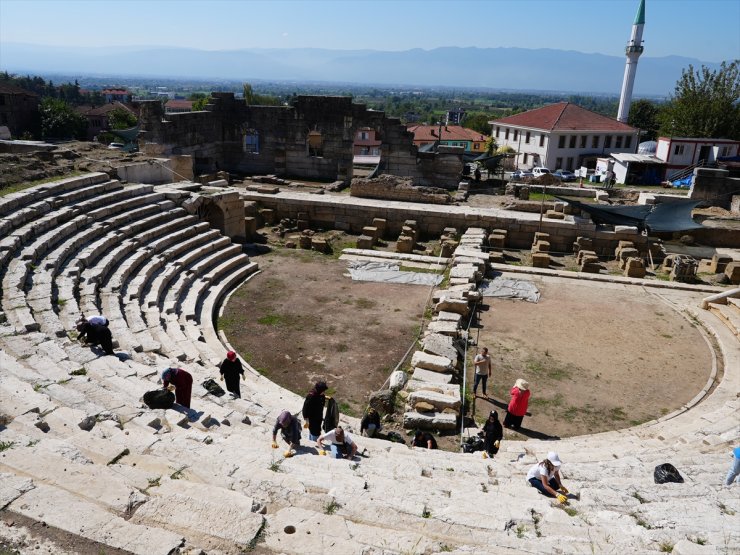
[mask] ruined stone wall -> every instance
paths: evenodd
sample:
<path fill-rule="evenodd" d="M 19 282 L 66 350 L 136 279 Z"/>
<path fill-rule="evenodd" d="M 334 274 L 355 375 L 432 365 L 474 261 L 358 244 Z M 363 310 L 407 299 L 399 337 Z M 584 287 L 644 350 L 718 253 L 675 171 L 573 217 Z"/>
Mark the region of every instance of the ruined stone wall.
<path fill-rule="evenodd" d="M 705 200 L 707 206 L 718 206 L 729 210 L 731 207 L 732 195 L 737 193 L 740 188 L 740 178 L 729 178 L 729 170 L 706 168 L 695 168 L 693 182 L 690 193 L 690 198 L 696 200 Z"/>
<path fill-rule="evenodd" d="M 247 106 L 244 101 L 235 99 L 232 93 L 213 93 L 205 112 L 166 114 L 158 101 L 143 102 L 140 119 L 143 131 L 143 142 L 164 145 L 163 154 L 193 155 L 196 174 L 223 170 L 247 174 L 274 174 L 286 178 L 328 181 L 340 180 L 349 184 L 353 169 L 353 143 L 355 132 L 360 127 L 371 127 L 383 142 L 381 148 L 381 173 L 410 177 L 416 185 L 437 186 L 456 188 L 463 165 L 461 148 L 442 147 L 443 153 L 418 153 L 412 136 L 397 118 L 388 118 L 381 112 L 368 110 L 364 104 L 353 104 L 350 97 L 298 96 L 291 106 Z M 244 139 L 247 134 L 258 135 L 258 152 L 247 152 Z M 319 148 L 310 148 L 309 133 L 321 144 Z"/>
<path fill-rule="evenodd" d="M 442 189 L 431 187 L 424 187 L 414 186 L 411 179 L 388 175 L 382 175 L 377 178 L 370 179 L 354 178 L 351 183 L 351 197 L 381 199 L 434 204 L 447 204 L 451 203 L 451 197 Z"/>

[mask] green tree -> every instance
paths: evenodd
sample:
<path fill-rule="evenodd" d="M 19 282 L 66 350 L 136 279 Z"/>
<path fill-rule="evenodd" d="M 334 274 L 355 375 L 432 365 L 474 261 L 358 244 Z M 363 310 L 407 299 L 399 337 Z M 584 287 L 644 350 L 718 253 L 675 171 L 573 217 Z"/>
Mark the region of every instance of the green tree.
<path fill-rule="evenodd" d="M 191 110 L 194 111 L 201 111 L 205 110 L 205 106 L 208 104 L 209 98 L 206 94 L 193 100 L 193 104 Z M 203 93 L 198 93 L 201 94 Z"/>
<path fill-rule="evenodd" d="M 472 129 L 482 134 L 487 135 L 491 134 L 491 126 L 488 122 L 492 119 L 488 114 L 478 112 L 466 115 L 461 125 L 466 128 Z"/>
<path fill-rule="evenodd" d="M 486 154 L 491 155 L 497 150 L 498 145 L 497 145 L 495 137 L 491 136 L 486 140 L 485 145 L 485 150 Z"/>
<path fill-rule="evenodd" d="M 705 66 L 695 71 L 692 65 L 682 72 L 682 77 L 678 80 L 670 102 L 660 114 L 660 131 L 661 135 L 706 138 L 717 138 L 740 139 L 740 59 L 729 62 L 722 62 L 719 70 L 711 71 Z"/>
<path fill-rule="evenodd" d="M 66 139 L 71 138 L 84 139 L 87 131 L 87 119 L 83 116 L 75 111 L 71 106 L 64 101 L 47 97 L 43 99 L 40 105 L 41 123 L 42 137 L 47 138 Z"/>
<path fill-rule="evenodd" d="M 645 99 L 639 99 L 631 104 L 627 123 L 631 126 L 641 130 L 641 140 L 656 140 L 659 126 L 658 117 L 660 109 L 655 103 Z"/>
<path fill-rule="evenodd" d="M 118 107 L 111 111 L 108 116 L 109 125 L 111 129 L 128 129 L 137 125 L 138 121 L 135 115 L 123 108 Z"/>

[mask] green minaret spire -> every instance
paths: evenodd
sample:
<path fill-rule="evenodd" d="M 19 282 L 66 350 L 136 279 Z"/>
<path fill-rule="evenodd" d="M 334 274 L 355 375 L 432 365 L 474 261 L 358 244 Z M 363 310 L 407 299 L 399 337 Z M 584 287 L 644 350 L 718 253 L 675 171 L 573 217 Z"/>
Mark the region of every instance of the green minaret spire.
<path fill-rule="evenodd" d="M 634 25 L 645 25 L 645 0 L 641 0 L 634 22 Z"/>

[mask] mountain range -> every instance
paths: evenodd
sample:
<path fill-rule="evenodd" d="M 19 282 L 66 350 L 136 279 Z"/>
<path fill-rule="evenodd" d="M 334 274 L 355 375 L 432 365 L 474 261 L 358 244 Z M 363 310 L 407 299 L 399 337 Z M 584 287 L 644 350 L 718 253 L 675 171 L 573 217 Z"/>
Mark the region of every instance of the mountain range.
<path fill-rule="evenodd" d="M 553 49 L 446 47 L 428 50 L 414 49 L 403 51 L 305 49 L 269 49 L 209 50 L 172 47 L 59 47 L 3 42 L 0 46 L 0 70 L 18 73 L 209 79 L 292 81 L 300 82 L 315 81 L 386 85 L 463 87 L 520 90 L 575 91 L 587 93 L 619 94 L 624 70 L 624 57 Z M 666 96 L 672 92 L 681 72 L 691 64 L 696 68 L 705 65 L 714 70 L 720 65 L 680 56 L 654 57 L 644 56 L 639 59 L 634 94 Z"/>

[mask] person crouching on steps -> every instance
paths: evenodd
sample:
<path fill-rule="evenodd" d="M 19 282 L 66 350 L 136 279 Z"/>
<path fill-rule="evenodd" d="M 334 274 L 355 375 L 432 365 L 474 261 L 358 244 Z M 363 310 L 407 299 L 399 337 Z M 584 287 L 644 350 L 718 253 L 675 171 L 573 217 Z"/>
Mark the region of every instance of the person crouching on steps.
<path fill-rule="evenodd" d="M 531 467 L 527 475 L 527 479 L 532 487 L 534 487 L 542 494 L 548 497 L 553 497 L 557 499 L 559 503 L 563 504 L 567 503 L 567 497 L 568 491 L 562 484 L 559 470 L 561 462 L 557 453 L 553 452 L 549 452 L 546 458 L 539 463 Z"/>
<path fill-rule="evenodd" d="M 352 439 L 349 433 L 345 432 L 342 427 L 338 427 L 333 430 L 320 435 L 317 442 L 320 450 L 319 455 L 325 455 L 325 442 L 328 442 L 331 452 L 331 457 L 339 459 L 344 458 L 352 460 L 357 452 L 357 445 Z"/>
<path fill-rule="evenodd" d="M 245 380 L 244 370 L 241 362 L 234 351 L 228 351 L 225 360 L 221 363 L 220 368 L 221 380 L 226 382 L 225 383 L 227 390 L 233 394 L 236 398 L 240 398 L 240 386 L 239 379 Z"/>
<path fill-rule="evenodd" d="M 171 367 L 166 369 L 162 372 L 161 377 L 163 384 L 163 388 L 168 389 L 171 384 L 175 389 L 176 402 L 185 408 L 190 409 L 193 380 L 192 375 L 182 368 L 175 368 Z"/>
<path fill-rule="evenodd" d="M 287 458 L 292 457 L 300 446 L 301 432 L 301 425 L 299 419 L 286 410 L 284 410 L 278 416 L 272 432 L 272 448 L 277 450 L 278 446 L 276 439 L 279 430 L 283 439 L 288 445 L 289 449 L 283 454 Z"/>

